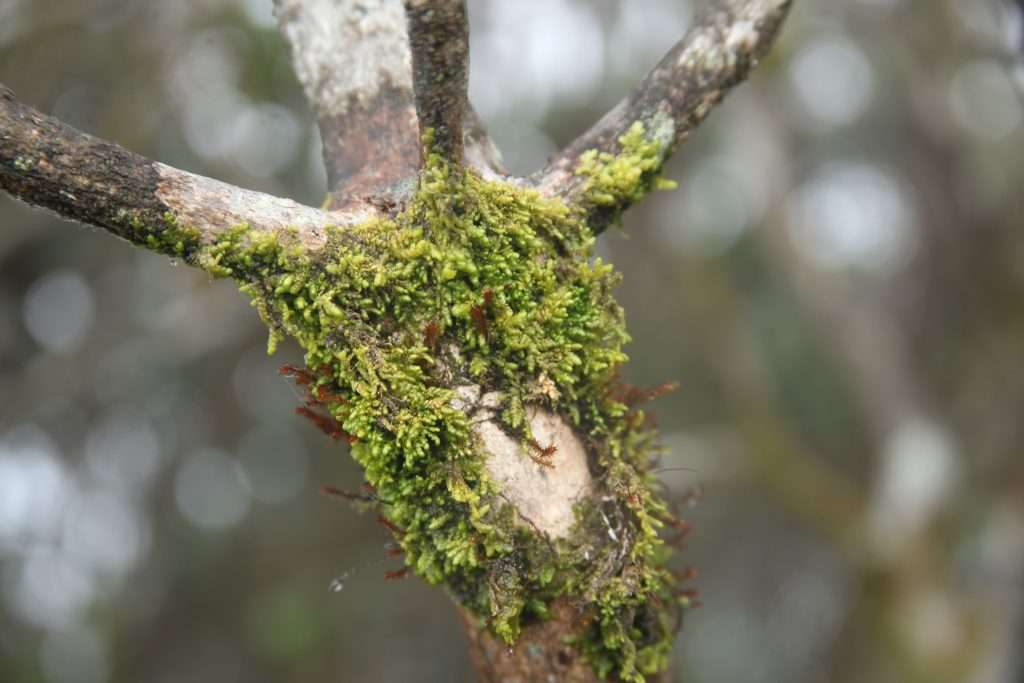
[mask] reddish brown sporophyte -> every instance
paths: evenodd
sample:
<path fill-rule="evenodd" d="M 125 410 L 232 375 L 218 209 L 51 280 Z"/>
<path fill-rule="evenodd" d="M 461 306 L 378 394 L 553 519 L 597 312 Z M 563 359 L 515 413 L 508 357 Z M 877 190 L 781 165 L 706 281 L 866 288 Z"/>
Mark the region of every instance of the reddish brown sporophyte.
<path fill-rule="evenodd" d="M 489 310 L 495 298 L 495 292 L 490 288 L 485 288 L 482 293 L 482 304 L 472 305 L 470 308 L 470 315 L 477 332 L 486 339 L 490 340 L 490 327 L 488 319 Z"/>
<path fill-rule="evenodd" d="M 553 442 L 544 448 L 535 438 L 530 438 L 529 443 L 531 448 L 530 457 L 536 462 L 544 467 L 553 468 L 555 464 L 551 461 L 553 456 L 557 451 L 557 447 Z"/>
<path fill-rule="evenodd" d="M 669 517 L 664 520 L 668 526 L 674 530 L 676 533 L 667 539 L 667 543 L 673 547 L 677 547 L 681 545 L 692 530 L 692 525 L 685 520 L 673 517 Z"/>
<path fill-rule="evenodd" d="M 350 492 L 347 492 L 333 485 L 325 485 L 320 488 L 321 495 L 348 500 L 352 499 L 357 495 Z"/>
<path fill-rule="evenodd" d="M 319 376 L 309 369 L 299 368 L 290 364 L 284 364 L 278 369 L 279 374 L 291 378 L 296 385 L 305 388 L 305 401 L 307 406 L 313 407 L 319 404 L 344 404 L 349 402 L 334 390 L 332 384 L 323 378 L 329 377 L 330 369 L 326 364 L 318 369 Z"/>
<path fill-rule="evenodd" d="M 470 309 L 470 313 L 472 320 L 477 332 L 486 339 L 489 339 L 489 326 L 485 309 L 482 305 L 473 305 Z"/>
<path fill-rule="evenodd" d="M 283 364 L 278 371 L 280 375 L 291 378 L 298 386 L 308 386 L 315 382 L 315 378 L 312 373 L 305 369 L 289 364 Z"/>
<path fill-rule="evenodd" d="M 403 579 L 407 577 L 410 568 L 406 566 L 396 570 L 388 570 L 384 572 L 384 576 L 385 580 L 398 580 Z"/>
<path fill-rule="evenodd" d="M 331 438 L 336 440 L 344 438 L 350 445 L 357 441 L 356 437 L 344 431 L 338 421 L 331 417 L 322 414 L 312 409 L 308 406 L 300 406 L 295 409 L 296 414 L 305 417 Z"/>
<path fill-rule="evenodd" d="M 426 347 L 431 350 L 435 350 L 441 333 L 440 325 L 435 321 L 432 320 L 425 324 L 423 330 L 423 340 Z"/>
<path fill-rule="evenodd" d="M 343 404 L 348 402 L 344 398 L 334 392 L 326 385 L 318 385 L 313 393 L 317 402 L 321 404 Z"/>
<path fill-rule="evenodd" d="M 332 485 L 326 485 L 321 487 L 321 494 L 327 497 L 339 499 L 351 502 L 375 503 L 379 501 L 373 494 L 359 493 L 344 490 Z"/>
<path fill-rule="evenodd" d="M 398 537 L 403 536 L 405 532 L 400 527 L 390 520 L 382 515 L 378 515 L 376 519 L 377 522 L 386 528 Z"/>
<path fill-rule="evenodd" d="M 677 382 L 668 382 L 647 388 L 638 387 L 622 381 L 620 376 L 616 374 L 609 387 L 608 396 L 618 402 L 630 407 L 643 403 L 649 402 L 673 392 L 679 387 Z"/>

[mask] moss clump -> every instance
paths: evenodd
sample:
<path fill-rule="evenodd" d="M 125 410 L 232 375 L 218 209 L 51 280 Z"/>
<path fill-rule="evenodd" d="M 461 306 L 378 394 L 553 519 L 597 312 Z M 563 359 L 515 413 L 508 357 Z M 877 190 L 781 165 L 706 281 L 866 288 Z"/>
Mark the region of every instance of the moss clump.
<path fill-rule="evenodd" d="M 643 415 L 620 400 L 615 388 L 616 368 L 626 361 L 623 313 L 611 294 L 619 279 L 610 266 L 593 257 L 594 236 L 578 215 L 563 204 L 509 183 L 486 181 L 429 153 L 416 193 L 399 215 L 329 232 L 327 248 L 313 257 L 304 254 L 290 235 L 259 235 L 240 225 L 206 246 L 169 224 L 154 236 L 160 249 L 183 255 L 215 275 L 237 278 L 271 330 L 271 349 L 282 335 L 293 336 L 305 350 L 310 394 L 338 434 L 346 435 L 415 573 L 432 583 L 441 584 L 507 642 L 514 643 L 524 622 L 545 617 L 552 600 L 562 596 L 581 606 L 585 623 L 575 642 L 599 673 L 634 682 L 665 667 L 680 605 L 658 533 L 666 509 L 654 493 L 647 472 L 653 448 L 651 432 L 643 427 Z M 589 445 L 600 495 L 580 508 L 577 532 L 556 544 L 517 523 L 515 511 L 502 503 L 486 473 L 467 415 L 455 406 L 456 386 L 475 385 L 504 393 L 500 420 L 509 431 L 529 441 L 526 405 L 539 403 L 569 419 Z M 645 167 L 626 175 L 630 160 L 600 158 L 591 164 L 594 184 L 605 192 L 641 193 L 652 181 Z M 623 137 L 627 155 L 649 158 L 641 129 Z"/>
<path fill-rule="evenodd" d="M 190 262 L 195 263 L 194 256 L 200 251 L 201 243 L 199 231 L 193 228 L 180 225 L 171 213 L 164 214 L 163 220 L 153 225 L 142 220 L 139 216 L 122 209 L 118 213 L 114 220 L 125 229 L 124 235 L 136 243 L 145 245 L 150 250 L 173 257 L 184 258 Z"/>
<path fill-rule="evenodd" d="M 584 202 L 596 207 L 621 207 L 631 205 L 653 190 L 674 189 L 677 185 L 674 181 L 664 178 L 660 175 L 672 133 L 669 122 L 663 122 L 649 130 L 637 120 L 619 140 L 621 151 L 617 154 L 589 150 L 581 155 L 575 173 L 586 178 L 583 189 Z M 614 216 L 617 220 L 621 211 Z"/>

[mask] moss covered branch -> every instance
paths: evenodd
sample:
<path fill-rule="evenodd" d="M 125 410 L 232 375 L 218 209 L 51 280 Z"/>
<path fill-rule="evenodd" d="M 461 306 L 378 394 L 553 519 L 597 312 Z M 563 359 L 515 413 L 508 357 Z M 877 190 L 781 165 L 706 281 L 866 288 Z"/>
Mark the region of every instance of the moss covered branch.
<path fill-rule="evenodd" d="M 596 232 L 617 221 L 623 212 L 643 195 L 622 190 L 634 183 L 622 173 L 641 176 L 647 189 L 654 184 L 665 161 L 733 87 L 744 81 L 772 45 L 788 13 L 793 0 L 715 0 L 696 19 L 687 33 L 643 80 L 640 85 L 591 128 L 559 152 L 532 180 L 545 194 L 557 196 L 583 208 Z M 644 138 L 635 137 L 638 124 Z M 617 168 L 607 164 L 618 159 Z"/>
<path fill-rule="evenodd" d="M 619 279 L 610 266 L 593 257 L 593 233 L 567 205 L 510 183 L 485 180 L 429 147 L 416 191 L 402 212 L 341 231 L 328 230 L 327 246 L 315 260 L 292 252 L 285 243 L 264 242 L 254 251 L 228 244 L 218 264 L 241 282 L 275 337 L 292 336 L 305 350 L 306 369 L 296 371 L 321 428 L 348 441 L 412 570 L 426 581 L 444 586 L 482 635 L 476 641 L 515 648 L 524 634 L 550 628 L 556 611 L 565 641 L 557 644 L 596 676 L 638 681 L 663 669 L 687 596 L 664 565 L 668 553 L 658 529 L 676 523 L 652 485 L 650 468 L 658 448 L 641 412 L 616 381 L 627 336 L 612 290 Z"/>
<path fill-rule="evenodd" d="M 0 188 L 15 197 L 77 222 L 99 227 L 141 246 L 173 256 L 186 257 L 196 254 L 199 247 L 217 242 L 227 232 L 242 224 L 255 234 L 270 236 L 287 234 L 305 250 L 316 251 L 325 244 L 327 225 L 345 225 L 368 216 L 364 213 L 329 213 L 303 206 L 289 200 L 247 190 L 173 168 L 137 155 L 117 145 L 81 132 L 16 100 L 13 92 L 0 85 Z"/>
<path fill-rule="evenodd" d="M 772 40 L 788 8 L 789 0 L 731 0 L 704 16 L 631 96 L 558 156 L 532 186 L 501 178 L 497 153 L 466 101 L 468 41 L 462 0 L 407 0 L 405 13 L 400 0 L 276 0 L 275 8 L 300 79 L 319 118 L 331 188 L 347 212 L 323 212 L 169 168 L 75 130 L 0 93 L 0 186 L 16 197 L 237 281 L 270 329 L 270 350 L 288 336 L 304 349 L 306 368 L 286 368 L 308 394 L 302 412 L 332 437 L 347 440 L 374 493 L 369 500 L 403 549 L 409 570 L 452 594 L 466 620 L 482 680 L 653 681 L 665 671 L 672 642 L 692 595 L 667 567 L 670 546 L 663 533 L 679 536 L 687 527 L 667 511 L 651 471 L 660 449 L 637 400 L 652 395 L 623 386 L 617 378 L 628 336 L 613 292 L 619 276 L 594 254 L 595 235 L 645 194 L 671 184 L 660 177 L 665 158 L 728 90 L 745 77 Z"/>

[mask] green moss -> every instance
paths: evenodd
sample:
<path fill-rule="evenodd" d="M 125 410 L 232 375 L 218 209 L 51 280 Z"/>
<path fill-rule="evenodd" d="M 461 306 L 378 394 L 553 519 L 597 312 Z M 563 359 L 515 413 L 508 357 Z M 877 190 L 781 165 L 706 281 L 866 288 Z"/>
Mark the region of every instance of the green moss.
<path fill-rule="evenodd" d="M 551 601 L 562 596 L 583 608 L 584 623 L 574 642 L 600 673 L 633 682 L 665 667 L 680 605 L 657 530 L 666 514 L 647 473 L 655 444 L 641 414 L 616 399 L 615 370 L 627 360 L 621 348 L 628 341 L 622 311 L 611 294 L 620 277 L 593 254 L 594 234 L 568 206 L 512 184 L 484 180 L 429 154 L 415 195 L 395 218 L 329 230 L 326 249 L 308 257 L 289 234 L 261 235 L 240 226 L 222 233 L 213 244 L 200 244 L 196 234 L 171 222 L 149 233 L 159 250 L 184 256 L 216 276 L 237 278 L 271 331 L 271 349 L 285 334 L 299 341 L 313 377 L 310 390 L 353 443 L 352 452 L 383 504 L 381 511 L 395 526 L 409 566 L 429 583 L 442 584 L 498 636 L 513 644 L 525 622 L 546 617 Z M 466 413 L 454 407 L 455 387 L 472 384 L 504 392 L 501 420 L 510 432 L 529 440 L 524 406 L 539 403 L 567 418 L 587 440 L 603 504 L 581 505 L 575 534 L 556 544 L 517 523 L 516 512 L 494 495 Z M 622 138 L 628 159 L 591 159 L 595 194 L 639 194 L 653 183 L 642 127 Z"/>
<path fill-rule="evenodd" d="M 125 228 L 125 236 L 134 242 L 145 245 L 148 249 L 168 256 L 185 258 L 190 262 L 195 262 L 194 256 L 201 247 L 199 231 L 193 228 L 180 225 L 171 213 L 165 214 L 162 220 L 154 224 L 145 221 L 139 216 L 122 209 L 114 219 Z"/>
<path fill-rule="evenodd" d="M 673 132 L 672 123 L 655 119 L 649 128 L 639 121 L 635 122 L 624 135 L 618 139 L 621 148 L 618 154 L 589 150 L 581 155 L 575 173 L 586 178 L 583 189 L 584 202 L 596 207 L 611 207 L 616 209 L 615 220 L 621 213 L 622 208 L 636 203 L 652 190 L 673 189 L 677 186 L 674 181 L 663 178 L 660 173 L 668 151 Z"/>

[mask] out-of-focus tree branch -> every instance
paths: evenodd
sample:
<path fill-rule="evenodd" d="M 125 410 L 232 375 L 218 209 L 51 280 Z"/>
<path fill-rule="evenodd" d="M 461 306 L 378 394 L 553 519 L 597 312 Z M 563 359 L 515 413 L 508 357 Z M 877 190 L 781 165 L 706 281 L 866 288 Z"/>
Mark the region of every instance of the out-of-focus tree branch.
<path fill-rule="evenodd" d="M 745 303 L 733 283 L 718 270 L 691 264 L 690 268 L 679 274 L 680 301 L 696 324 L 690 334 L 700 347 L 735 412 L 732 418 L 737 431 L 750 446 L 746 474 L 769 490 L 786 508 L 824 535 L 852 562 L 857 563 L 870 553 L 863 518 L 866 501 L 845 476 L 807 447 L 784 419 L 772 409 L 772 382 L 760 353 L 753 344 L 756 334 L 744 316 Z M 732 353 L 722 352 L 724 339 L 734 340 L 728 346 Z"/>
<path fill-rule="evenodd" d="M 643 124 L 646 134 L 659 145 L 660 164 L 664 162 L 732 88 L 744 80 L 772 45 L 792 4 L 792 0 L 719 0 L 705 10 L 686 34 L 632 92 L 591 128 L 559 152 L 533 180 L 547 193 L 577 202 L 587 180 L 575 172 L 583 153 L 591 149 L 614 154 L 621 150 L 620 137 L 637 122 Z M 630 205 L 626 202 L 590 209 L 590 221 L 595 230 L 601 230 Z"/>

